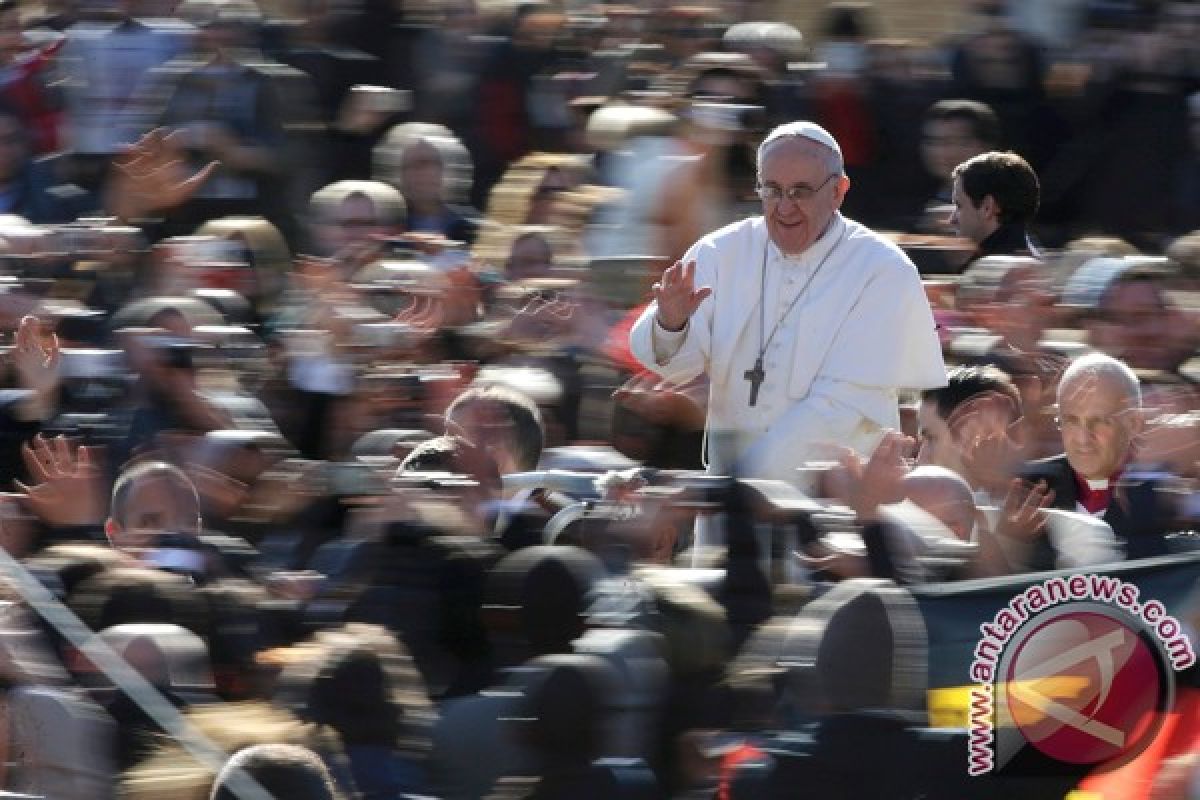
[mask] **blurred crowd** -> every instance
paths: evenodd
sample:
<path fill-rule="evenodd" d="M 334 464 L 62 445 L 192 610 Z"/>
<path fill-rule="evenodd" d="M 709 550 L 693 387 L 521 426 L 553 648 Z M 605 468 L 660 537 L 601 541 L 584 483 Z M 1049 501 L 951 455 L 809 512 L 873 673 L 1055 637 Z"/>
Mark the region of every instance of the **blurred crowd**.
<path fill-rule="evenodd" d="M 0 484 L 0 664 L 7 731 L 0 731 L 0 787 L 40 799 L 364 798 L 713 798 L 794 796 L 802 775 L 839 797 L 1064 796 L 1082 772 L 1011 786 L 964 785 L 965 757 L 942 763 L 925 731 L 897 637 L 858 657 L 876 618 L 828 610 L 865 577 L 903 588 L 1162 557 L 1196 561 L 1200 452 L 1200 4 L 1188 0 L 1075 2 L 1060 41 L 1039 41 L 1000 0 L 963 0 L 961 33 L 937 43 L 892 38 L 868 3 L 825 3 L 819 29 L 800 31 L 745 1 L 704 6 L 351 0 L 51 0 L 41 7 L 0 0 Z M 791 486 L 703 476 L 707 381 L 669 385 L 635 361 L 627 339 L 658 275 L 704 234 L 759 211 L 754 149 L 770 127 L 796 118 L 818 121 L 839 140 L 853 187 L 842 212 L 893 237 L 920 269 L 949 370 L 948 386 L 902 398 L 904 428 L 861 455 L 829 443 L 827 461 L 799 463 Z M 973 228 L 955 168 L 988 151 L 1015 151 L 1036 177 L 1032 196 L 997 236 Z M 1200 754 L 1194 746 L 1166 755 L 1139 797 L 1200 797 Z M 767 759 L 768 743 L 809 759 L 796 773 Z M 1171 611 L 1200 633 L 1200 594 Z M 692 523 L 720 514 L 724 533 L 700 540 Z M 857 764 L 872 746 L 881 754 L 878 776 Z"/>

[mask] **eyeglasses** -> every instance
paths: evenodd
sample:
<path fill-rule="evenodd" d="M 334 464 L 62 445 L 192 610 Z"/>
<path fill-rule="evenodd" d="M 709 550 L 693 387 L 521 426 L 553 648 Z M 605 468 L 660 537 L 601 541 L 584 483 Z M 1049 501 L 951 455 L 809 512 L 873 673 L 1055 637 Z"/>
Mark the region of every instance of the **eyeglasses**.
<path fill-rule="evenodd" d="M 818 186 L 814 187 L 804 184 L 796 184 L 785 189 L 773 183 L 761 184 L 756 187 L 756 193 L 762 201 L 769 203 L 778 203 L 784 196 L 796 203 L 804 203 L 812 200 L 833 178 L 837 177 L 841 173 L 832 173 L 823 181 Z"/>
<path fill-rule="evenodd" d="M 1106 435 L 1115 431 L 1121 418 L 1135 409 L 1126 409 L 1109 415 L 1093 417 L 1079 417 L 1071 415 L 1060 416 L 1055 419 L 1056 425 L 1060 431 L 1084 431 L 1090 435 Z"/>

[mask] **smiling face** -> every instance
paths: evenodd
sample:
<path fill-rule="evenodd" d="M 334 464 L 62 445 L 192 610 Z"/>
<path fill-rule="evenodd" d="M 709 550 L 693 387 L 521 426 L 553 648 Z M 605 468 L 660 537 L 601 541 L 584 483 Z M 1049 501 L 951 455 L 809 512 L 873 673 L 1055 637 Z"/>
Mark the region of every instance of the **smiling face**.
<path fill-rule="evenodd" d="M 846 176 L 834 176 L 835 157 L 829 149 L 819 143 L 799 137 L 786 137 L 774 142 L 763 152 L 759 175 L 759 185 L 777 187 L 784 190 L 797 186 L 822 187 L 809 199 L 801 202 L 785 197 L 763 201 L 763 212 L 770 238 L 783 253 L 793 256 L 806 251 L 824 232 L 842 203 L 850 184 Z"/>

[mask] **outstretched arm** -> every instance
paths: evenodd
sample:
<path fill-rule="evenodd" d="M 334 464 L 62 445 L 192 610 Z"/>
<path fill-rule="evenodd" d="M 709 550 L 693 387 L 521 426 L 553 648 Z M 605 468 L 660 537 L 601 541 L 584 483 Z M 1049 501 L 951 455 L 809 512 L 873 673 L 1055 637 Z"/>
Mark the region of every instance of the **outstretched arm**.
<path fill-rule="evenodd" d="M 209 178 L 218 165 L 215 160 L 195 173 L 190 173 L 183 150 L 180 132 L 169 133 L 160 127 L 144 135 L 114 162 L 112 174 L 104 190 L 104 205 L 110 213 L 122 220 L 133 220 L 169 211 L 187 202 Z"/>

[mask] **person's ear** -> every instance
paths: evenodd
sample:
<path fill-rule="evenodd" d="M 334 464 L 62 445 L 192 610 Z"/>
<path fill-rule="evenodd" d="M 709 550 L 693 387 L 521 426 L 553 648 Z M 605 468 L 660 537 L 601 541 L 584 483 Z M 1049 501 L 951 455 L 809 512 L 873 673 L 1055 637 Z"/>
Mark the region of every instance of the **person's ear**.
<path fill-rule="evenodd" d="M 987 194 L 982 200 L 979 207 L 984 216 L 989 219 L 998 220 L 1000 215 L 1001 208 L 993 195 Z"/>
<path fill-rule="evenodd" d="M 1129 418 L 1129 430 L 1131 438 L 1136 438 L 1140 436 L 1145 432 L 1146 426 L 1146 410 L 1142 408 L 1135 408 L 1130 411 Z"/>
<path fill-rule="evenodd" d="M 840 208 L 851 186 L 851 182 L 847 175 L 842 174 L 837 180 L 837 184 L 835 188 L 835 209 Z"/>
<path fill-rule="evenodd" d="M 1023 450 L 1026 446 L 1030 437 L 1029 425 L 1025 417 L 1021 416 L 1008 425 L 1006 429 L 1006 433 L 1009 439 L 1016 448 Z"/>
<path fill-rule="evenodd" d="M 105 535 L 111 546 L 116 547 L 115 538 L 119 536 L 121 532 L 121 526 L 111 516 L 105 519 L 103 528 Z"/>

